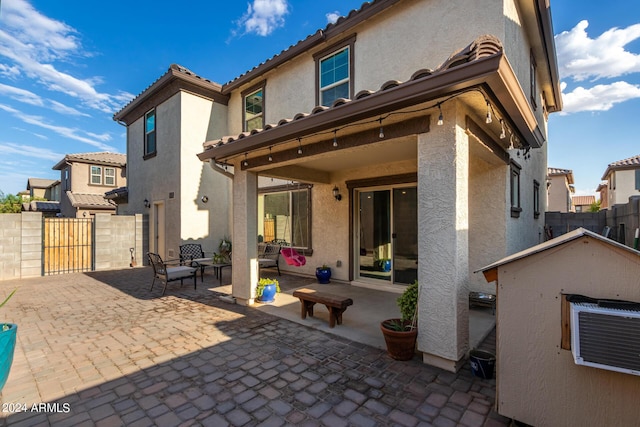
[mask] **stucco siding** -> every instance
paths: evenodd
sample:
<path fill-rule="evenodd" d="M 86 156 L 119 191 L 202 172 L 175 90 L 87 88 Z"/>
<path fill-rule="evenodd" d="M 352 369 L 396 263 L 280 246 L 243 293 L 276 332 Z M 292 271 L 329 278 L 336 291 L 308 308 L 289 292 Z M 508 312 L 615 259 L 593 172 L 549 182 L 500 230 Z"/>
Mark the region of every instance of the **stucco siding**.
<path fill-rule="evenodd" d="M 635 175 L 636 171 L 633 169 L 626 170 L 615 170 L 615 188 L 610 192 L 611 206 L 618 204 L 624 204 L 629 202 L 629 197 L 640 195 L 640 191 L 635 188 Z"/>
<path fill-rule="evenodd" d="M 226 214 L 227 208 L 230 204 L 230 179 L 213 170 L 208 162 L 201 162 L 196 155 L 202 150 L 202 144 L 210 133 L 216 133 L 215 129 L 209 125 L 215 119 L 213 102 L 209 100 L 183 92 L 181 96 L 181 110 L 182 118 L 181 122 L 180 153 L 181 173 L 180 192 L 180 241 L 199 241 L 207 251 L 217 250 L 217 242 L 224 236 L 229 234 L 229 227 L 228 218 Z"/>

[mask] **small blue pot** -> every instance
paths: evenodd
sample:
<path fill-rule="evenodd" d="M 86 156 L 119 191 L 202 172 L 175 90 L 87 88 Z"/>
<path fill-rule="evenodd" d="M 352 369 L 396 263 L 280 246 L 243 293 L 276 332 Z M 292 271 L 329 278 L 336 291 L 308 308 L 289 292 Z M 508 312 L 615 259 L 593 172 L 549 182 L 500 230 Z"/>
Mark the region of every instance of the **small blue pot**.
<path fill-rule="evenodd" d="M 17 329 L 17 324 L 7 324 L 10 328 L 5 331 L 0 331 L 0 391 L 2 390 L 8 378 L 13 359 L 15 348 Z"/>
<path fill-rule="evenodd" d="M 263 289 L 262 295 L 260 297 L 260 301 L 264 303 L 271 303 L 275 301 L 276 288 L 275 284 L 267 284 Z"/>
<path fill-rule="evenodd" d="M 316 272 L 316 276 L 319 284 L 326 284 L 330 283 L 331 273 L 331 269 L 329 268 L 317 267 Z"/>

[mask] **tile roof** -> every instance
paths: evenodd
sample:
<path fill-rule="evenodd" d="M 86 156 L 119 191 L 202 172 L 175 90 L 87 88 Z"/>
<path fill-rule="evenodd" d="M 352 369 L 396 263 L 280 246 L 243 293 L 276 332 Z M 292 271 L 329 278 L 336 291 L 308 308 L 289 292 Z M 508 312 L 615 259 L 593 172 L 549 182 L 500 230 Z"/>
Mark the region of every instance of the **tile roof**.
<path fill-rule="evenodd" d="M 582 206 L 586 205 L 589 206 L 596 202 L 595 196 L 591 195 L 589 196 L 573 196 L 571 200 L 572 200 L 572 204 L 575 206 Z"/>
<path fill-rule="evenodd" d="M 565 175 L 572 174 L 572 170 L 568 169 L 564 169 L 554 168 L 549 167 L 548 170 L 548 175 Z"/>
<path fill-rule="evenodd" d="M 339 98 L 329 107 L 325 106 L 317 106 L 312 109 L 310 113 L 302 112 L 297 113 L 291 118 L 282 119 L 276 123 L 267 124 L 261 129 L 255 129 L 249 132 L 243 132 L 237 135 L 225 136 L 218 140 L 208 141 L 203 144 L 205 150 L 221 146 L 285 125 L 349 103 L 354 103 L 370 96 L 378 94 L 410 83 L 423 78 L 434 76 L 454 68 L 503 51 L 502 43 L 496 37 L 489 35 L 484 35 L 479 37 L 473 42 L 464 48 L 459 50 L 453 54 L 445 61 L 434 70 L 428 69 L 421 69 L 414 72 L 409 81 L 403 82 L 396 80 L 390 80 L 381 85 L 377 91 L 367 90 L 362 90 L 355 95 L 353 99 Z"/>
<path fill-rule="evenodd" d="M 639 155 L 632 157 L 614 162 L 609 164 L 608 166 L 612 167 L 631 166 L 640 166 L 640 155 Z"/>
<path fill-rule="evenodd" d="M 67 191 L 67 195 L 73 207 L 89 208 L 102 209 L 115 209 L 116 205 L 109 200 L 105 199 L 103 195 L 96 194 L 92 194 L 74 193 L 70 191 Z"/>
<path fill-rule="evenodd" d="M 610 163 L 607 167 L 604 173 L 601 178 L 602 180 L 606 180 L 610 172 L 610 171 L 624 169 L 633 169 L 640 168 L 640 155 L 639 155 Z"/>
<path fill-rule="evenodd" d="M 108 165 L 118 166 L 122 167 L 126 166 L 126 155 L 121 153 L 101 152 L 95 152 L 91 153 L 86 153 L 68 154 L 51 169 L 59 170 L 68 162 L 73 162 L 90 163 Z"/>
<path fill-rule="evenodd" d="M 30 201 L 32 202 L 23 203 L 22 209 L 23 211 L 42 212 L 60 212 L 60 202 L 56 201 Z"/>
<path fill-rule="evenodd" d="M 60 181 L 55 180 L 38 178 L 29 178 L 28 181 L 27 189 L 36 188 L 47 188 L 56 183 Z"/>

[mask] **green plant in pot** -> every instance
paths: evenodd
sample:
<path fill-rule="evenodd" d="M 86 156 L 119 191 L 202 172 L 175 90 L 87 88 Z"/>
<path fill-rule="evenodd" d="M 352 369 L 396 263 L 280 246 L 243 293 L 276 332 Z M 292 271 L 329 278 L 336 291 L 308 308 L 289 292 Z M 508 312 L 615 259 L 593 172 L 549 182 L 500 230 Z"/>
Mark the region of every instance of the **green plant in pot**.
<path fill-rule="evenodd" d="M 394 318 L 385 320 L 381 322 L 380 327 L 384 337 L 388 353 L 393 359 L 400 360 L 408 360 L 412 359 L 415 353 L 415 348 L 417 336 L 417 311 L 419 290 L 417 279 L 413 284 L 409 285 L 397 300 L 397 303 L 401 314 L 401 318 Z"/>
<path fill-rule="evenodd" d="M 17 324 L 5 323 L 0 323 L 0 391 L 2 390 L 7 380 L 12 363 L 15 349 L 17 328 Z M 14 289 L 9 295 L 0 305 L 0 308 L 4 306 L 15 293 L 18 289 Z"/>
<path fill-rule="evenodd" d="M 277 279 L 265 278 L 260 278 L 256 287 L 256 293 L 257 299 L 261 302 L 265 303 L 269 303 L 273 302 L 275 298 L 275 294 L 281 292 L 280 288 L 279 283 Z"/>

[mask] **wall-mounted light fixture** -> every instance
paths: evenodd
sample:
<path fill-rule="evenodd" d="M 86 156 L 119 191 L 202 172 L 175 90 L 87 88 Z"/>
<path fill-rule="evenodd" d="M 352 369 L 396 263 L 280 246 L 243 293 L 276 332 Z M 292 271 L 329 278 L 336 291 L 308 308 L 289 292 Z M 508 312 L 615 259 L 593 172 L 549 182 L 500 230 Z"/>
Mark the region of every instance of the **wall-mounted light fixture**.
<path fill-rule="evenodd" d="M 150 203 L 147 198 L 146 200 L 145 198 L 144 203 L 144 207 L 146 208 L 150 208 L 151 204 Z"/>
<path fill-rule="evenodd" d="M 340 201 L 342 198 L 342 196 L 339 191 L 339 188 L 336 186 L 335 185 L 332 191 L 333 197 L 337 200 L 335 201 Z"/>
<path fill-rule="evenodd" d="M 205 195 L 201 197 L 201 200 L 203 203 L 207 203 L 209 200 L 208 196 Z"/>

